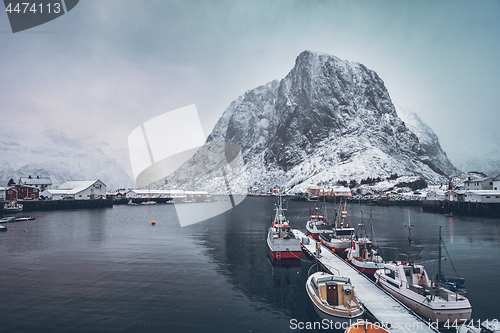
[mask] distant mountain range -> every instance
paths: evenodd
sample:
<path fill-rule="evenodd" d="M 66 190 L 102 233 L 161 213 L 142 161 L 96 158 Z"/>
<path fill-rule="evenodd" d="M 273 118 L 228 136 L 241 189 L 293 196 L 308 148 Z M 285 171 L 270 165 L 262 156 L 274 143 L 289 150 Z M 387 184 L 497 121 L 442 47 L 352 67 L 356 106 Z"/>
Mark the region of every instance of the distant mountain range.
<path fill-rule="evenodd" d="M 245 166 L 238 176 L 238 191 L 254 190 L 284 185 L 290 191 L 304 191 L 311 185 L 333 185 L 339 180 L 363 179 L 369 177 L 387 177 L 392 174 L 421 176 L 431 183 L 447 183 L 448 177 L 459 173 L 444 153 L 434 132 L 415 115 L 400 110 L 399 117 L 381 78 L 373 71 L 361 64 L 342 60 L 334 56 L 305 50 L 297 58 L 294 67 L 284 79 L 272 82 L 248 91 L 230 104 L 221 117 L 207 140 L 207 145 L 211 142 L 230 142 L 240 145 Z M 220 184 L 206 176 L 199 177 L 198 169 L 202 162 L 196 164 L 197 154 L 193 159 L 168 178 L 169 186 L 186 189 L 192 188 L 210 190 L 220 189 Z"/>
<path fill-rule="evenodd" d="M 35 176 L 51 177 L 54 188 L 69 180 L 88 180 L 99 179 L 107 185 L 107 189 L 113 189 L 136 186 L 122 167 L 92 144 L 85 141 L 68 138 L 65 134 L 51 130 L 40 131 L 36 126 L 23 124 L 14 127 L 0 124 L 0 186 L 5 186 L 11 178 L 17 183 L 20 177 Z"/>

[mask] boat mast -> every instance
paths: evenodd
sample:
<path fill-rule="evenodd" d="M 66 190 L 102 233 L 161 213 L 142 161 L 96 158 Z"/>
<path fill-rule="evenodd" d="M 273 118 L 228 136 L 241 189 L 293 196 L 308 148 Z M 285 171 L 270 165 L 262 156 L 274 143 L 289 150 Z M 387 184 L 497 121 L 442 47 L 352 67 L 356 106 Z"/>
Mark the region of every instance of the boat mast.
<path fill-rule="evenodd" d="M 441 276 L 441 244 L 442 240 L 441 235 L 441 226 L 439 226 L 439 238 L 438 255 L 438 275 L 436 279 L 436 283 L 438 282 Z"/>
<path fill-rule="evenodd" d="M 410 215 L 411 214 L 408 214 L 409 222 L 407 226 L 409 231 L 408 236 L 408 240 L 409 244 L 408 251 L 409 252 L 407 256 L 409 264 L 413 264 L 411 257 L 411 248 L 412 244 L 411 235 L 411 226 L 414 226 L 411 224 Z M 405 225 L 406 227 L 406 224 Z"/>

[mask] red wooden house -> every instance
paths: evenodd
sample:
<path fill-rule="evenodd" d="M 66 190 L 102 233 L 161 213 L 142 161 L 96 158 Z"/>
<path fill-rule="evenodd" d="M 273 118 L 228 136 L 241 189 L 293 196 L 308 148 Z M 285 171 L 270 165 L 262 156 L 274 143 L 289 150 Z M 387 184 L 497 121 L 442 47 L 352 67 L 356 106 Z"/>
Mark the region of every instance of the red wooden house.
<path fill-rule="evenodd" d="M 38 200 L 39 198 L 39 190 L 38 188 L 34 186 L 30 186 L 19 184 L 12 186 L 17 192 L 17 196 L 18 200 Z"/>

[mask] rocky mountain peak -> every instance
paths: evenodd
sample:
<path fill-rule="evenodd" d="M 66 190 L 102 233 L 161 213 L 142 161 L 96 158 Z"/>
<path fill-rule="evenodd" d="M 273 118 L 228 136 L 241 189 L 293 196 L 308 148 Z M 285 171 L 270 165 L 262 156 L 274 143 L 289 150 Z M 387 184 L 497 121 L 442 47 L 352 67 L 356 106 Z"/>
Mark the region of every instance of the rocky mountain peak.
<path fill-rule="evenodd" d="M 207 141 L 231 142 L 240 146 L 245 164 L 245 172 L 239 182 L 252 188 L 261 187 L 283 186 L 296 191 L 304 191 L 308 186 L 321 184 L 332 185 L 339 180 L 362 179 L 368 177 L 386 177 L 392 174 L 422 176 L 430 182 L 443 182 L 449 173 L 455 170 L 444 153 L 432 159 L 429 152 L 435 155 L 441 148 L 431 149 L 437 143 L 434 139 L 426 141 L 425 150 L 417 136 L 399 117 L 382 79 L 372 70 L 359 63 L 350 62 L 331 55 L 304 50 L 296 59 L 295 65 L 284 79 L 276 80 L 247 92 L 231 103 L 219 120 Z M 176 179 L 186 179 L 186 173 L 197 173 L 192 162 L 190 167 L 179 171 L 183 177 L 175 174 L 168 179 L 174 184 Z M 210 185 L 204 185 L 204 180 L 200 180 L 200 188 L 210 189 Z"/>

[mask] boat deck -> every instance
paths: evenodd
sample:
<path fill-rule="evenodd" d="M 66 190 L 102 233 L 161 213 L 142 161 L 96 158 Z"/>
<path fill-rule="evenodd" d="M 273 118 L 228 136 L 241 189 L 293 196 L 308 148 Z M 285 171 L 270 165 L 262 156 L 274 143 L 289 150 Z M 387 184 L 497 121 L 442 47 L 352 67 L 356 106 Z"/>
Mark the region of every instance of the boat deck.
<path fill-rule="evenodd" d="M 429 323 L 415 314 L 409 309 L 377 286 L 374 282 L 362 274 L 328 249 L 321 244 L 321 253 L 318 259 L 316 256 L 316 241 L 295 228 L 293 232 L 296 238 L 301 239 L 305 237 L 309 238 L 309 244 L 302 244 L 303 250 L 316 259 L 322 266 L 333 274 L 350 278 L 352 285 L 355 287 L 356 295 L 366 308 L 375 318 L 377 322 L 388 326 L 390 332 L 426 333 L 435 332 L 439 332 L 435 329 L 430 327 Z"/>

